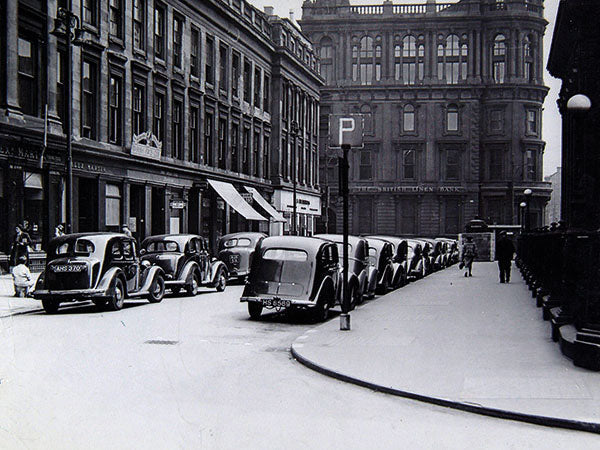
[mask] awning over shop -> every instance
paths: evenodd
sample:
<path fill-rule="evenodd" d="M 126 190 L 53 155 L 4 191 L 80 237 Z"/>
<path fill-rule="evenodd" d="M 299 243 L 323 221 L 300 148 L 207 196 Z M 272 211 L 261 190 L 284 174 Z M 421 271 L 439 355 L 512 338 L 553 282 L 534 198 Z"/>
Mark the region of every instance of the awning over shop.
<path fill-rule="evenodd" d="M 24 182 L 24 187 L 27 188 L 43 190 L 42 177 L 42 175 L 38 173 L 26 172 L 25 171 Z"/>
<path fill-rule="evenodd" d="M 224 201 L 228 203 L 232 208 L 246 219 L 249 220 L 268 221 L 246 202 L 232 184 L 209 179 L 208 182 Z"/>
<path fill-rule="evenodd" d="M 248 192 L 252 194 L 254 200 L 272 217 L 275 222 L 287 222 L 287 220 L 264 198 L 261 195 L 255 188 L 251 187 L 245 186 L 245 188 Z"/>

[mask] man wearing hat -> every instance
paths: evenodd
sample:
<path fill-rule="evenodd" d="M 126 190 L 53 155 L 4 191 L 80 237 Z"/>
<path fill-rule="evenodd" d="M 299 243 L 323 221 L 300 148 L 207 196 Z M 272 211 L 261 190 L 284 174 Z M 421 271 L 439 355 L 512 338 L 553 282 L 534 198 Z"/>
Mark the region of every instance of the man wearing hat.
<path fill-rule="evenodd" d="M 127 224 L 123 224 L 122 227 L 122 233 L 128 236 L 128 237 L 132 237 L 132 233 Z"/>
<path fill-rule="evenodd" d="M 497 256 L 499 268 L 500 276 L 500 283 L 510 283 L 511 263 L 515 250 L 514 246 L 512 242 L 508 237 L 505 231 L 500 232 L 500 238 L 497 243 Z"/>

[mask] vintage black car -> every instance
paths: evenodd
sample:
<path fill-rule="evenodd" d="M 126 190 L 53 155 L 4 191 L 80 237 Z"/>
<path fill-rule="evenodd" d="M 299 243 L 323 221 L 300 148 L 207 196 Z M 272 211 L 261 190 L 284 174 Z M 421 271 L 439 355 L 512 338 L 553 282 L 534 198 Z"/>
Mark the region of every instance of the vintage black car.
<path fill-rule="evenodd" d="M 145 297 L 152 303 L 161 302 L 165 291 L 164 272 L 160 267 L 141 262 L 138 256 L 137 243 L 134 239 L 123 234 L 113 233 L 80 233 L 66 235 L 52 239 L 48 246 L 46 268 L 39 276 L 33 296 L 41 301 L 46 312 L 53 313 L 57 311 L 61 303 L 92 300 L 99 307 L 107 306 L 112 310 L 121 310 L 125 298 Z"/>
<path fill-rule="evenodd" d="M 310 309 L 317 320 L 326 320 L 330 308 L 339 303 L 341 291 L 340 280 L 340 267 L 336 245 L 332 242 L 310 237 L 288 236 L 278 236 L 263 239 L 258 244 L 249 277 L 240 301 L 248 303 L 248 313 L 253 320 L 259 318 L 264 308 L 281 310 L 291 308 Z"/>
<path fill-rule="evenodd" d="M 405 238 L 408 246 L 407 252 L 408 268 L 407 272 L 408 278 L 413 280 L 422 278 L 427 275 L 426 259 L 423 253 L 423 243 L 418 240 L 410 238 Z"/>
<path fill-rule="evenodd" d="M 408 266 L 409 262 L 408 255 L 409 248 L 406 239 L 392 236 L 368 236 L 369 239 L 372 238 L 384 240 L 388 242 L 392 245 L 393 253 L 392 261 L 393 273 L 391 288 L 395 289 L 403 286 L 408 283 Z"/>
<path fill-rule="evenodd" d="M 228 271 L 224 263 L 210 257 L 207 243 L 205 238 L 192 234 L 166 234 L 148 237 L 142 243 L 141 247 L 142 260 L 161 267 L 165 274 L 165 284 L 176 296 L 184 288 L 189 295 L 196 295 L 200 286 L 214 287 L 217 291 L 222 292 L 225 288 L 227 283 Z"/>
<path fill-rule="evenodd" d="M 353 236 L 349 236 L 348 241 L 348 253 L 349 257 L 348 270 L 349 275 L 348 280 L 349 291 L 355 293 L 351 298 L 351 308 L 362 302 L 364 298 L 374 298 L 377 285 L 377 268 L 369 262 L 369 245 L 365 238 Z M 342 261 L 343 255 L 343 235 L 339 234 L 317 234 L 315 237 L 332 241 L 337 244 L 340 261 Z"/>
<path fill-rule="evenodd" d="M 220 238 L 218 244 L 218 258 L 226 264 L 230 278 L 244 279 L 249 274 L 255 249 L 258 242 L 266 237 L 266 234 L 257 232 L 241 232 L 226 235 Z"/>
<path fill-rule="evenodd" d="M 446 259 L 445 254 L 443 250 L 443 243 L 439 240 L 428 238 L 420 238 L 420 240 L 427 242 L 430 246 L 429 255 L 431 262 L 431 267 L 432 271 L 440 270 L 446 267 Z"/>
<path fill-rule="evenodd" d="M 377 285 L 376 289 L 378 294 L 385 294 L 393 287 L 394 275 L 394 268 L 392 262 L 394 254 L 393 246 L 390 242 L 381 239 L 368 237 L 367 239 L 369 247 L 369 258 L 373 266 L 377 268 Z"/>
<path fill-rule="evenodd" d="M 459 262 L 460 254 L 457 241 L 453 239 L 449 238 L 435 238 L 438 240 L 445 242 L 447 246 L 446 248 L 447 260 L 447 264 L 448 266 Z"/>

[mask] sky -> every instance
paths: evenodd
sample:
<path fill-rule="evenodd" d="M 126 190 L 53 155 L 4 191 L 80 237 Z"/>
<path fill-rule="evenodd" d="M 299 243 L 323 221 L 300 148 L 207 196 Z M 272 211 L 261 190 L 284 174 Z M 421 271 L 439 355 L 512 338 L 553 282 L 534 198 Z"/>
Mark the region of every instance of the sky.
<path fill-rule="evenodd" d="M 544 82 L 550 89 L 544 104 L 542 119 L 542 137 L 546 142 L 546 147 L 544 155 L 544 176 L 554 173 L 561 162 L 561 120 L 556 103 L 560 87 L 560 80 L 554 79 L 546 72 L 544 78 Z M 301 18 L 303 0 L 248 0 L 251 4 L 263 10 L 264 6 L 273 6 L 275 14 L 281 17 L 289 17 L 291 11 L 295 12 L 293 17 L 297 20 Z M 544 38 L 544 66 L 546 66 L 559 0 L 545 0 L 545 18 L 549 22 Z M 352 4 L 382 4 L 384 0 L 350 0 Z M 393 0 L 394 4 L 408 4 L 413 3 L 422 4 L 427 0 Z M 455 0 L 444 0 L 450 2 Z"/>

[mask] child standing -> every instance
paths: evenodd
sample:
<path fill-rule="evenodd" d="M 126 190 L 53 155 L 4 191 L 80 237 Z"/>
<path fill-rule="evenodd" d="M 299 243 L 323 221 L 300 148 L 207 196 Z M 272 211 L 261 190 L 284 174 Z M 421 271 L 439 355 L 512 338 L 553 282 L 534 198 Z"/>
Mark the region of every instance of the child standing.
<path fill-rule="evenodd" d="M 30 291 L 34 283 L 32 279 L 31 273 L 29 269 L 26 265 L 27 258 L 23 255 L 18 257 L 17 264 L 12 270 L 12 274 L 14 282 L 15 297 L 27 297 L 30 295 Z"/>

